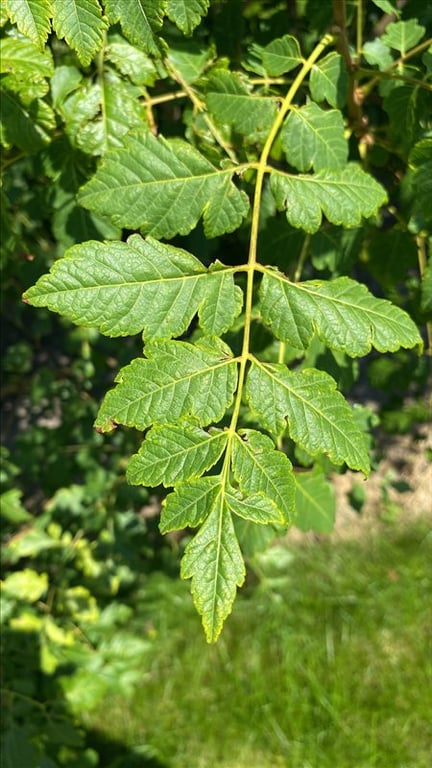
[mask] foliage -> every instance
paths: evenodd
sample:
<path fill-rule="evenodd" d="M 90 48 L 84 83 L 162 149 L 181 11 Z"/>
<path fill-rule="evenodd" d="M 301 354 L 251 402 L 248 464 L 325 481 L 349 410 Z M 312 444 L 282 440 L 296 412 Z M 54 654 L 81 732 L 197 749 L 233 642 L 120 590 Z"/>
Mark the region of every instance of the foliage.
<path fill-rule="evenodd" d="M 87 688 L 85 708 L 93 706 L 116 684 L 126 693 L 134 682 L 116 668 L 118 649 L 102 650 L 107 625 L 131 648 L 126 626 L 143 571 L 172 563 L 169 545 L 163 549 L 152 521 L 138 513 L 155 505 L 148 488 L 164 499 L 160 519 L 162 533 L 187 529 L 180 544 L 182 577 L 192 579 L 192 592 L 210 642 L 217 638 L 245 575 L 245 561 L 293 524 L 304 530 L 330 531 L 336 511 L 328 474 L 350 467 L 367 475 L 370 469 L 370 428 L 377 417 L 345 396 L 362 374 L 390 395 L 383 421 L 394 429 L 408 429 L 412 421 L 428 418 L 423 392 L 428 370 L 421 337 L 431 349 L 430 164 L 431 16 L 425 4 L 413 0 L 399 11 L 391 0 L 326 3 L 298 0 L 288 12 L 284 3 L 192 0 L 6 0 L 1 5 L 2 269 L 2 297 L 8 339 L 4 343 L 6 443 L 2 473 L 7 651 L 12 659 L 15 633 L 23 633 L 40 657 L 46 690 L 25 686 L 15 659 L 6 686 L 18 681 L 19 694 L 8 698 L 8 761 L 33 766 L 46 754 L 53 765 L 93 765 L 97 760 L 70 714 L 78 689 Z M 398 379 L 414 399 L 410 411 L 402 409 Z M 63 747 L 51 737 L 59 717 L 64 724 Z M 127 652 L 138 670 L 141 650 Z M 46 702 L 60 701 L 58 714 Z"/>

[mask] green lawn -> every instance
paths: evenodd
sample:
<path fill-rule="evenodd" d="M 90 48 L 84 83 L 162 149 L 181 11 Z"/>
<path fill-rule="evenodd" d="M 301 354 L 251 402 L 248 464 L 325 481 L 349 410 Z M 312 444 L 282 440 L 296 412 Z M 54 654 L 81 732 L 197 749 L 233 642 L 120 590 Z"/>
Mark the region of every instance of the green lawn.
<path fill-rule="evenodd" d="M 388 768 L 429 768 L 432 764 L 432 534 L 425 520 L 410 527 L 387 526 L 378 533 L 367 534 L 362 542 L 335 543 L 325 542 L 276 548 L 260 561 L 260 575 L 252 574 L 216 647 L 206 645 L 185 584 L 154 575 L 147 584 L 147 594 L 154 594 L 136 610 L 136 632 L 152 639 L 152 649 L 143 668 L 142 683 L 132 702 L 115 701 L 92 717 L 92 725 L 134 747 L 145 745 L 169 768 Z"/>

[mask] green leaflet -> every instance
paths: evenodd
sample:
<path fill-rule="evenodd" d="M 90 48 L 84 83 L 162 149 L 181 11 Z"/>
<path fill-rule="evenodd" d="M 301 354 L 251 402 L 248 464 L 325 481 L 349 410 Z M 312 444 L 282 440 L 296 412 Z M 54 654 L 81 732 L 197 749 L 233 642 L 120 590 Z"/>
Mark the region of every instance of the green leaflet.
<path fill-rule="evenodd" d="M 299 472 L 295 473 L 296 495 L 296 513 L 295 524 L 302 532 L 311 530 L 321 533 L 329 533 L 333 530 L 336 510 L 336 504 L 333 486 L 328 483 L 323 473 L 314 471 L 310 472 Z"/>
<path fill-rule="evenodd" d="M 159 427 L 153 427 L 146 436 L 141 448 L 130 460 L 127 471 L 127 477 L 129 482 L 134 485 L 155 486 L 162 484 L 166 486 L 172 486 L 179 482 L 183 482 L 199 476 L 214 465 L 220 457 L 226 445 L 228 435 L 226 431 L 214 430 L 209 433 L 194 425 L 182 425 L 170 424 Z"/>
<path fill-rule="evenodd" d="M 237 515 L 245 520 L 264 525 L 279 523 L 285 522 L 282 515 L 275 503 L 269 497 L 262 494 L 250 494 L 244 497 L 235 489 L 228 489 L 226 495 L 226 499 L 229 509 Z"/>
<path fill-rule="evenodd" d="M 352 410 L 342 395 L 337 391 L 335 382 L 328 374 L 314 369 L 308 369 L 297 372 L 289 371 L 285 366 L 277 364 L 271 365 L 255 361 L 252 365 L 247 378 L 246 393 L 249 405 L 253 413 L 272 434 L 281 435 L 287 426 L 291 438 L 312 455 L 326 453 L 335 464 L 345 463 L 353 469 L 358 469 L 367 474 L 370 468 L 369 459 L 363 434 L 358 427 L 353 416 Z"/>
<path fill-rule="evenodd" d="M 260 308 L 263 321 L 270 326 L 277 338 L 290 344 L 294 347 L 307 349 L 315 332 L 329 348 L 340 350 L 353 357 L 365 356 L 373 347 L 381 352 L 395 351 L 401 347 L 409 348 L 422 345 L 422 340 L 417 328 L 407 313 L 386 300 L 374 298 L 365 286 L 345 276 L 331 281 L 312 280 L 301 283 L 292 283 L 278 272 L 269 270 L 264 274 L 260 290 Z"/>
<path fill-rule="evenodd" d="M 297 39 L 289 35 L 286 35 L 281 38 L 277 38 L 267 45 L 261 52 L 261 56 L 264 67 L 266 71 L 269 75 L 277 77 L 290 71 L 302 63 L 303 60 Z"/>
<path fill-rule="evenodd" d="M 144 339 L 165 339 L 181 335 L 188 327 L 194 315 L 199 312 L 201 325 L 208 334 L 218 335 L 230 328 L 242 305 L 242 291 L 234 285 L 233 274 L 217 264 L 209 271 L 193 256 L 185 251 L 159 242 L 151 238 L 144 240 L 138 235 L 132 235 L 126 243 L 119 242 L 103 243 L 92 241 L 71 248 L 63 259 L 55 262 L 49 274 L 42 276 L 35 286 L 24 294 L 24 300 L 36 306 L 45 306 L 69 318 L 78 324 L 96 326 L 108 336 L 120 336 L 143 332 Z"/>
<path fill-rule="evenodd" d="M 64 38 L 69 46 L 74 49 L 83 65 L 88 65 L 102 46 L 104 33 L 108 26 L 106 21 L 102 14 L 98 0 L 55 0 L 52 5 L 53 15 L 52 21 L 54 30 L 60 39 Z"/>
<path fill-rule="evenodd" d="M 195 226 L 202 215 L 206 235 L 211 237 L 237 229 L 248 210 L 248 200 L 246 195 L 235 187 L 231 179 L 235 168 L 219 170 L 185 141 L 179 139 L 167 140 L 142 131 L 138 131 L 128 135 L 124 142 L 124 147 L 107 153 L 102 164 L 91 181 L 84 186 L 79 196 L 80 203 L 91 210 L 111 217 L 118 225 L 133 229 L 140 229 L 158 238 L 170 238 L 177 234 L 188 234 Z"/>
<path fill-rule="evenodd" d="M 220 421 L 232 401 L 237 382 L 237 365 L 228 347 L 216 338 L 207 342 L 204 338 L 193 345 L 187 342 L 171 341 L 146 345 L 146 358 L 138 358 L 121 370 L 116 379 L 118 385 L 107 394 L 100 409 L 95 425 L 101 431 L 111 431 L 116 424 L 130 425 L 143 430 L 153 424 L 175 422 L 184 417 L 196 419 L 202 425 Z"/>
<path fill-rule="evenodd" d="M 230 613 L 236 594 L 237 587 L 242 586 L 245 576 L 245 567 L 233 525 L 232 517 L 222 488 L 217 495 L 206 519 L 198 533 L 187 545 L 181 565 L 181 578 L 192 578 L 191 589 L 195 605 L 203 620 L 207 641 L 214 642 L 220 634 L 224 621 Z"/>
<path fill-rule="evenodd" d="M 210 0 L 167 0 L 166 7 L 166 12 L 170 20 L 186 35 L 190 35 L 195 27 L 200 23 L 201 19 L 208 11 Z"/>
<path fill-rule="evenodd" d="M 268 437 L 254 430 L 242 430 L 234 437 L 232 467 L 234 476 L 240 488 L 244 495 L 261 493 L 272 501 L 276 506 L 280 514 L 279 522 L 290 523 L 294 510 L 294 482 L 291 462 L 281 451 L 276 451 L 273 443 Z"/>
<path fill-rule="evenodd" d="M 274 170 L 271 175 L 270 186 L 280 211 L 285 208 L 288 221 L 294 227 L 300 228 L 310 233 L 316 232 L 320 227 L 323 214 L 333 224 L 349 227 L 358 226 L 362 217 L 370 217 L 386 202 L 387 196 L 385 190 L 370 176 L 363 172 L 358 165 L 350 163 L 342 170 L 323 171 L 314 175 L 290 175 Z"/>
<path fill-rule="evenodd" d="M 391 23 L 386 27 L 382 40 L 388 47 L 398 50 L 404 56 L 406 52 L 416 45 L 422 38 L 426 31 L 425 27 L 419 25 L 415 19 L 410 19 L 407 21 L 402 21 Z"/>
<path fill-rule="evenodd" d="M 161 41 L 156 35 L 162 25 L 165 4 L 164 0 L 104 0 L 105 11 L 111 24 L 120 23 L 123 33 L 132 44 L 157 57 L 162 53 Z"/>
<path fill-rule="evenodd" d="M 348 154 L 348 145 L 344 135 L 344 124 L 342 115 L 339 110 L 323 110 L 312 102 L 305 106 L 291 111 L 283 126 L 281 133 L 282 146 L 288 161 L 291 165 L 304 172 L 313 168 L 317 172 L 329 169 L 341 169 L 346 165 Z"/>
<path fill-rule="evenodd" d="M 214 116 L 218 123 L 222 124 L 226 123 L 233 126 L 238 132 L 252 138 L 258 135 L 266 135 L 270 129 L 277 112 L 277 103 L 276 99 L 253 94 L 250 86 L 237 75 L 231 72 L 221 69 L 212 74 L 209 79 L 207 102 L 209 110 Z"/>
<path fill-rule="evenodd" d="M 342 108 L 346 104 L 348 84 L 348 74 L 342 57 L 335 52 L 331 52 L 315 64 L 311 72 L 310 79 L 310 89 L 313 100 L 317 102 L 327 101 L 330 106 Z"/>
<path fill-rule="evenodd" d="M 51 0 L 17 0 L 6 0 L 6 8 L 10 21 L 16 25 L 21 33 L 42 49 L 46 42 L 51 28 Z"/>
<path fill-rule="evenodd" d="M 221 480 L 219 476 L 211 476 L 191 479 L 186 483 L 179 484 L 174 492 L 170 493 L 163 502 L 159 527 L 162 533 L 179 530 L 188 527 L 196 527 L 206 519 L 221 492 Z"/>

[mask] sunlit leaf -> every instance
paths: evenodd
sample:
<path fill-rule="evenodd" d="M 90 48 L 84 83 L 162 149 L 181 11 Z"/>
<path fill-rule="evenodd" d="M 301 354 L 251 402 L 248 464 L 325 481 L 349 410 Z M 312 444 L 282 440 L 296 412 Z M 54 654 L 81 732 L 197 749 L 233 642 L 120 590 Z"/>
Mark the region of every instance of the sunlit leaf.
<path fill-rule="evenodd" d="M 6 0 L 6 8 L 11 22 L 17 25 L 19 31 L 42 49 L 46 42 L 51 28 L 51 0 Z"/>
<path fill-rule="evenodd" d="M 202 18 L 208 11 L 210 0 L 166 0 L 166 12 L 171 21 L 186 35 L 190 35 L 194 29 L 200 22 Z"/>
<path fill-rule="evenodd" d="M 162 52 L 161 43 L 157 35 L 162 25 L 165 4 L 165 0 L 105 0 L 105 11 L 111 24 L 120 23 L 123 33 L 132 44 L 155 56 L 160 56 Z"/>
<path fill-rule="evenodd" d="M 344 135 L 344 124 L 342 116 L 339 110 L 323 110 L 312 102 L 305 106 L 290 112 L 281 132 L 282 145 L 289 163 L 303 172 L 314 168 L 316 172 L 330 169 L 341 169 L 346 165 L 348 154 L 348 145 Z"/>
<path fill-rule="evenodd" d="M 83 65 L 88 65 L 100 49 L 103 43 L 104 33 L 107 28 L 107 24 L 102 14 L 98 0 L 55 0 L 52 6 L 53 10 L 53 28 L 60 39 L 64 38 L 69 46 L 74 49 Z"/>
<path fill-rule="evenodd" d="M 310 77 L 310 86 L 312 97 L 316 102 L 327 101 L 331 106 L 340 108 L 345 105 L 347 98 L 347 92 L 349 80 L 345 64 L 343 59 L 339 54 L 332 52 L 316 63 L 312 69 Z"/>
<path fill-rule="evenodd" d="M 207 102 L 209 110 L 214 116 L 218 123 L 232 125 L 239 133 L 252 136 L 268 133 L 277 113 L 277 100 L 252 93 L 251 88 L 234 73 L 220 69 L 210 76 L 208 89 Z"/>

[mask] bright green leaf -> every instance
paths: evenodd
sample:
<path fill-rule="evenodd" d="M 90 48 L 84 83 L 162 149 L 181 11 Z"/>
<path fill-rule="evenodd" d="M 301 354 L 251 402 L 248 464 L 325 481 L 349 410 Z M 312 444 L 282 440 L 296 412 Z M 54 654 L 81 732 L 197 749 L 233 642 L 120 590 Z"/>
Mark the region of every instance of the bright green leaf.
<path fill-rule="evenodd" d="M 54 71 L 54 66 L 52 56 L 50 52 L 45 49 L 42 53 L 37 46 L 31 42 L 18 38 L 7 37 L 0 40 L 0 60 L 2 73 L 14 73 L 20 78 L 30 80 L 36 77 L 44 78 L 51 77 Z"/>
<path fill-rule="evenodd" d="M 311 175 L 290 175 L 277 171 L 272 172 L 270 182 L 271 188 L 278 206 L 281 210 L 285 208 L 288 221 L 292 226 L 300 228 L 310 233 L 316 232 L 320 227 L 323 213 L 330 222 L 347 227 L 359 226 L 362 217 L 370 217 L 386 202 L 387 196 L 383 187 L 357 165 L 349 163 L 343 170 L 326 171 Z"/>
<path fill-rule="evenodd" d="M 166 0 L 166 12 L 170 20 L 186 35 L 190 35 L 194 29 L 200 22 L 203 16 L 205 16 L 209 8 L 209 0 Z"/>
<path fill-rule="evenodd" d="M 134 485 L 155 486 L 162 484 L 168 486 L 198 477 L 217 462 L 226 444 L 227 438 L 227 432 L 218 430 L 209 433 L 194 425 L 185 424 L 181 425 L 171 424 L 167 426 L 154 427 L 148 432 L 138 453 L 131 457 L 128 465 L 127 474 L 128 482 Z"/>
<path fill-rule="evenodd" d="M 249 494 L 244 497 L 237 491 L 233 489 L 228 489 L 226 493 L 226 499 L 229 509 L 244 520 L 248 520 L 254 523 L 264 525 L 279 523 L 283 523 L 284 519 L 280 511 L 274 502 L 267 496 L 263 494 Z"/>
<path fill-rule="evenodd" d="M 102 333 L 112 336 L 131 335 L 142 331 L 145 339 L 165 339 L 181 335 L 188 327 L 194 315 L 199 312 L 201 325 L 208 334 L 218 335 L 230 328 L 242 305 L 242 291 L 234 285 L 233 274 L 219 264 L 209 273 L 199 260 L 184 250 L 160 243 L 152 238 L 143 239 L 138 235 L 132 235 L 126 243 L 119 242 L 103 243 L 92 241 L 71 248 L 64 258 L 55 262 L 49 273 L 43 276 L 24 296 L 24 300 L 36 306 L 46 306 L 79 324 L 99 327 Z"/>
<path fill-rule="evenodd" d="M 221 480 L 220 475 L 191 479 L 186 483 L 179 484 L 174 492 L 168 494 L 162 505 L 160 524 L 160 529 L 162 533 L 179 530 L 188 527 L 196 527 L 207 518 L 215 502 L 221 491 Z"/>
<path fill-rule="evenodd" d="M 416 19 L 410 19 L 407 21 L 403 21 L 391 23 L 387 26 L 384 34 L 381 39 L 389 47 L 400 51 L 403 56 L 420 41 L 426 32 L 425 28 L 417 23 Z"/>
<path fill-rule="evenodd" d="M 177 234 L 188 234 L 196 225 L 202 215 L 206 234 L 210 238 L 238 228 L 248 209 L 248 200 L 246 195 L 235 187 L 231 179 L 235 169 L 219 170 L 194 148 L 181 139 L 166 140 L 162 137 L 157 138 L 150 133 L 136 131 L 127 136 L 122 149 L 108 152 L 93 179 L 84 186 L 79 197 L 80 203 L 93 211 L 111 216 L 115 224 L 132 229 L 141 229 L 158 238 L 170 238 Z"/>
<path fill-rule="evenodd" d="M 144 430 L 152 424 L 160 424 L 176 422 L 183 417 L 195 419 L 203 426 L 220 420 L 231 403 L 237 382 L 237 365 L 228 347 L 216 338 L 209 342 L 202 338 L 194 345 L 187 342 L 171 341 L 146 345 L 146 359 L 138 358 L 121 370 L 116 378 L 117 386 L 106 395 L 96 421 L 96 427 L 103 431 L 109 431 L 117 424 L 129 425 Z"/>
<path fill-rule="evenodd" d="M 375 6 L 376 6 L 385 13 L 396 15 L 398 18 L 400 15 L 400 11 L 396 4 L 396 0 L 372 0 Z"/>
<path fill-rule="evenodd" d="M 307 349 L 315 332 L 329 348 L 342 351 L 353 357 L 364 356 L 374 348 L 381 352 L 395 351 L 401 347 L 409 348 L 421 344 L 421 338 L 415 324 L 406 313 L 386 300 L 375 298 L 365 286 L 347 277 L 342 277 L 329 281 L 313 280 L 300 283 L 291 282 L 279 273 L 268 270 L 263 277 L 260 292 L 260 307 L 264 323 L 270 325 L 277 338 L 299 348 Z"/>
<path fill-rule="evenodd" d="M 132 44 L 155 56 L 161 56 L 161 44 L 156 34 L 162 25 L 165 0 L 105 0 L 105 11 L 111 24 L 120 23 L 123 33 Z"/>
<path fill-rule="evenodd" d="M 271 76 L 277 77 L 290 71 L 297 66 L 302 63 L 303 59 L 297 39 L 289 35 L 286 35 L 274 40 L 263 49 L 261 53 L 263 65 L 267 73 Z"/>
<path fill-rule="evenodd" d="M 349 82 L 347 70 L 343 59 L 339 54 L 332 52 L 316 63 L 312 69 L 310 77 L 310 86 L 312 98 L 317 102 L 326 101 L 332 106 L 341 108 L 346 104 L 348 86 Z"/>
<path fill-rule="evenodd" d="M 140 85 L 153 86 L 158 76 L 158 72 L 153 61 L 148 55 L 138 48 L 132 45 L 128 42 L 120 34 L 110 34 L 108 38 L 108 44 L 105 50 L 105 55 L 108 60 L 114 63 L 119 72 L 129 78 L 136 85 Z"/>
<path fill-rule="evenodd" d="M 60 39 L 64 38 L 69 46 L 76 51 L 81 63 L 85 66 L 89 65 L 102 46 L 107 23 L 102 16 L 101 10 L 98 0 L 54 0 L 53 7 L 53 28 Z"/>
<path fill-rule="evenodd" d="M 356 424 L 352 410 L 341 394 L 336 391 L 336 384 L 328 374 L 314 369 L 306 369 L 299 372 L 290 371 L 284 366 L 263 364 L 256 361 L 252 366 L 247 379 L 247 398 L 252 411 L 273 434 L 281 435 L 287 426 L 291 438 L 313 456 L 325 452 L 335 464 L 345 463 L 353 469 L 359 469 L 366 474 L 369 470 L 369 459 L 363 434 Z"/>
<path fill-rule="evenodd" d="M 334 490 L 331 484 L 322 473 L 312 472 L 297 472 L 295 476 L 296 490 L 296 516 L 295 523 L 298 528 L 305 532 L 311 530 L 317 533 L 329 533 L 333 530 L 336 510 L 336 504 Z"/>
<path fill-rule="evenodd" d="M 6 6 L 8 13 L 11 22 L 17 25 L 19 31 L 42 49 L 46 42 L 51 28 L 51 0 L 6 0 Z"/>
<path fill-rule="evenodd" d="M 222 489 L 214 501 L 211 511 L 198 533 L 187 545 L 181 564 L 181 574 L 184 579 L 192 578 L 191 589 L 195 605 L 202 618 L 205 631 L 208 642 L 216 642 L 224 622 L 230 612 L 236 595 L 237 588 L 243 584 L 245 576 L 245 567 L 234 529 L 231 514 L 227 506 Z"/>
<path fill-rule="evenodd" d="M 281 133 L 282 146 L 289 163 L 296 168 L 304 172 L 314 168 L 317 172 L 329 169 L 341 169 L 346 165 L 348 154 L 348 145 L 344 135 L 344 124 L 341 112 L 337 110 L 323 110 L 312 102 L 305 106 L 291 111 L 283 126 Z"/>
<path fill-rule="evenodd" d="M 366 61 L 372 66 L 377 65 L 382 72 L 387 69 L 393 64 L 393 58 L 388 48 L 382 40 L 382 38 L 375 38 L 374 40 L 365 42 L 363 46 L 363 54 Z"/>
<path fill-rule="evenodd" d="M 48 588 L 48 577 L 46 573 L 39 573 L 32 569 L 28 568 L 23 569 L 12 573 L 6 577 L 2 584 L 2 590 L 13 597 L 18 600 L 22 600 L 33 603 L 39 600 Z"/>
<path fill-rule="evenodd" d="M 262 494 L 276 505 L 280 515 L 278 522 L 290 523 L 294 510 L 294 483 L 291 463 L 284 453 L 276 450 L 270 438 L 254 430 L 242 430 L 235 438 L 233 447 L 232 470 L 242 492 L 245 496 L 252 494 Z"/>
<path fill-rule="evenodd" d="M 207 101 L 208 108 L 218 123 L 231 125 L 241 134 L 253 137 L 259 134 L 267 134 L 273 123 L 277 113 L 277 104 L 276 99 L 260 96 L 252 93 L 250 87 L 235 73 L 220 69 L 213 73 L 209 78 Z"/>

